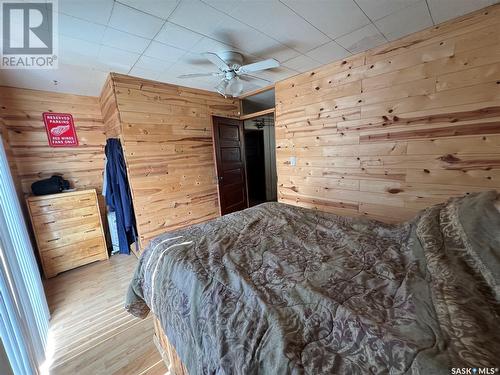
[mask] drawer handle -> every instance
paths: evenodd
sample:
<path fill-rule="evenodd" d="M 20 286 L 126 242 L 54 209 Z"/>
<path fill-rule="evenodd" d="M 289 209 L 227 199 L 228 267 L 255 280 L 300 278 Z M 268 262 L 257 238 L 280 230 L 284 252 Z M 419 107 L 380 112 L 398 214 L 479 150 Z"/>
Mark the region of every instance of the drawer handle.
<path fill-rule="evenodd" d="M 46 205 L 41 205 L 38 207 L 42 208 L 51 207 L 52 205 L 53 204 L 48 204 Z"/>
<path fill-rule="evenodd" d="M 86 215 L 82 215 L 82 217 L 89 217 L 94 215 L 92 214 L 84 214 Z"/>
<path fill-rule="evenodd" d="M 84 201 L 88 201 L 91 199 L 89 198 L 83 198 L 79 200 L 83 202 Z"/>
<path fill-rule="evenodd" d="M 53 221 L 45 222 L 44 225 L 48 224 L 52 224 L 56 222 L 55 220 Z"/>
<path fill-rule="evenodd" d="M 52 242 L 60 240 L 60 238 L 57 238 L 53 239 L 47 240 L 47 242 Z"/>
<path fill-rule="evenodd" d="M 89 230 L 85 231 L 85 233 L 89 233 L 94 232 L 97 230 L 95 229 L 91 229 L 93 230 Z"/>

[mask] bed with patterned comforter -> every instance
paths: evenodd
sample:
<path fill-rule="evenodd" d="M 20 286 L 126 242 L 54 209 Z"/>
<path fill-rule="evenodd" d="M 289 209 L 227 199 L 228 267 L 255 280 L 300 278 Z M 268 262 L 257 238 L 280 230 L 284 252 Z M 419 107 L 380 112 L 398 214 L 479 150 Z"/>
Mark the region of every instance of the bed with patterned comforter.
<path fill-rule="evenodd" d="M 500 213 L 494 206 L 496 192 L 486 192 L 449 200 L 444 204 L 429 208 L 407 223 L 392 226 L 369 220 L 347 218 L 277 203 L 268 203 L 155 238 L 142 255 L 129 289 L 126 304 L 127 311 L 139 317 L 145 317 L 150 310 L 158 317 L 165 333 L 191 374 L 451 374 L 453 368 L 495 368 L 500 366 Z"/>

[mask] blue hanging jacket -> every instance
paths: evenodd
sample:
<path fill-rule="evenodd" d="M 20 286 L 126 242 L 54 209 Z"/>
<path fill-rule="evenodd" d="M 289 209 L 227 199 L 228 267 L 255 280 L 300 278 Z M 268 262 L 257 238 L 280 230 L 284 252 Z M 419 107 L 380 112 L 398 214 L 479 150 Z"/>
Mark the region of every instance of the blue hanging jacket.
<path fill-rule="evenodd" d="M 112 138 L 107 140 L 105 151 L 107 160 L 106 167 L 106 184 L 105 191 L 106 203 L 111 211 L 116 213 L 116 221 L 119 243 L 120 254 L 130 254 L 130 245 L 136 241 L 136 236 L 135 219 L 131 195 L 127 177 L 127 173 L 121 144 L 119 139 Z"/>

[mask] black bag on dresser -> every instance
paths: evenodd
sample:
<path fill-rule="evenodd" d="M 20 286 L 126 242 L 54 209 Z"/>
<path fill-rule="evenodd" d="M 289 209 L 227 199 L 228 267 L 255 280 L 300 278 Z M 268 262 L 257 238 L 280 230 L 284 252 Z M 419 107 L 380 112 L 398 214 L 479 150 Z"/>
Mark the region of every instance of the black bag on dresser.
<path fill-rule="evenodd" d="M 65 180 L 60 176 L 54 175 L 47 179 L 42 180 L 34 182 L 31 186 L 31 189 L 34 195 L 45 195 L 59 193 L 70 188 L 69 180 Z"/>

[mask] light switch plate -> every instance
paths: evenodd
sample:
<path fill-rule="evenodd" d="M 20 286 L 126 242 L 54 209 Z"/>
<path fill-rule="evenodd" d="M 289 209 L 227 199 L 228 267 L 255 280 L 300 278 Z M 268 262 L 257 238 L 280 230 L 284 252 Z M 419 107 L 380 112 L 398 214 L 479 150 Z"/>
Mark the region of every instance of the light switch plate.
<path fill-rule="evenodd" d="M 290 159 L 290 165 L 292 166 L 296 166 L 296 158 L 295 156 L 291 156 Z"/>

